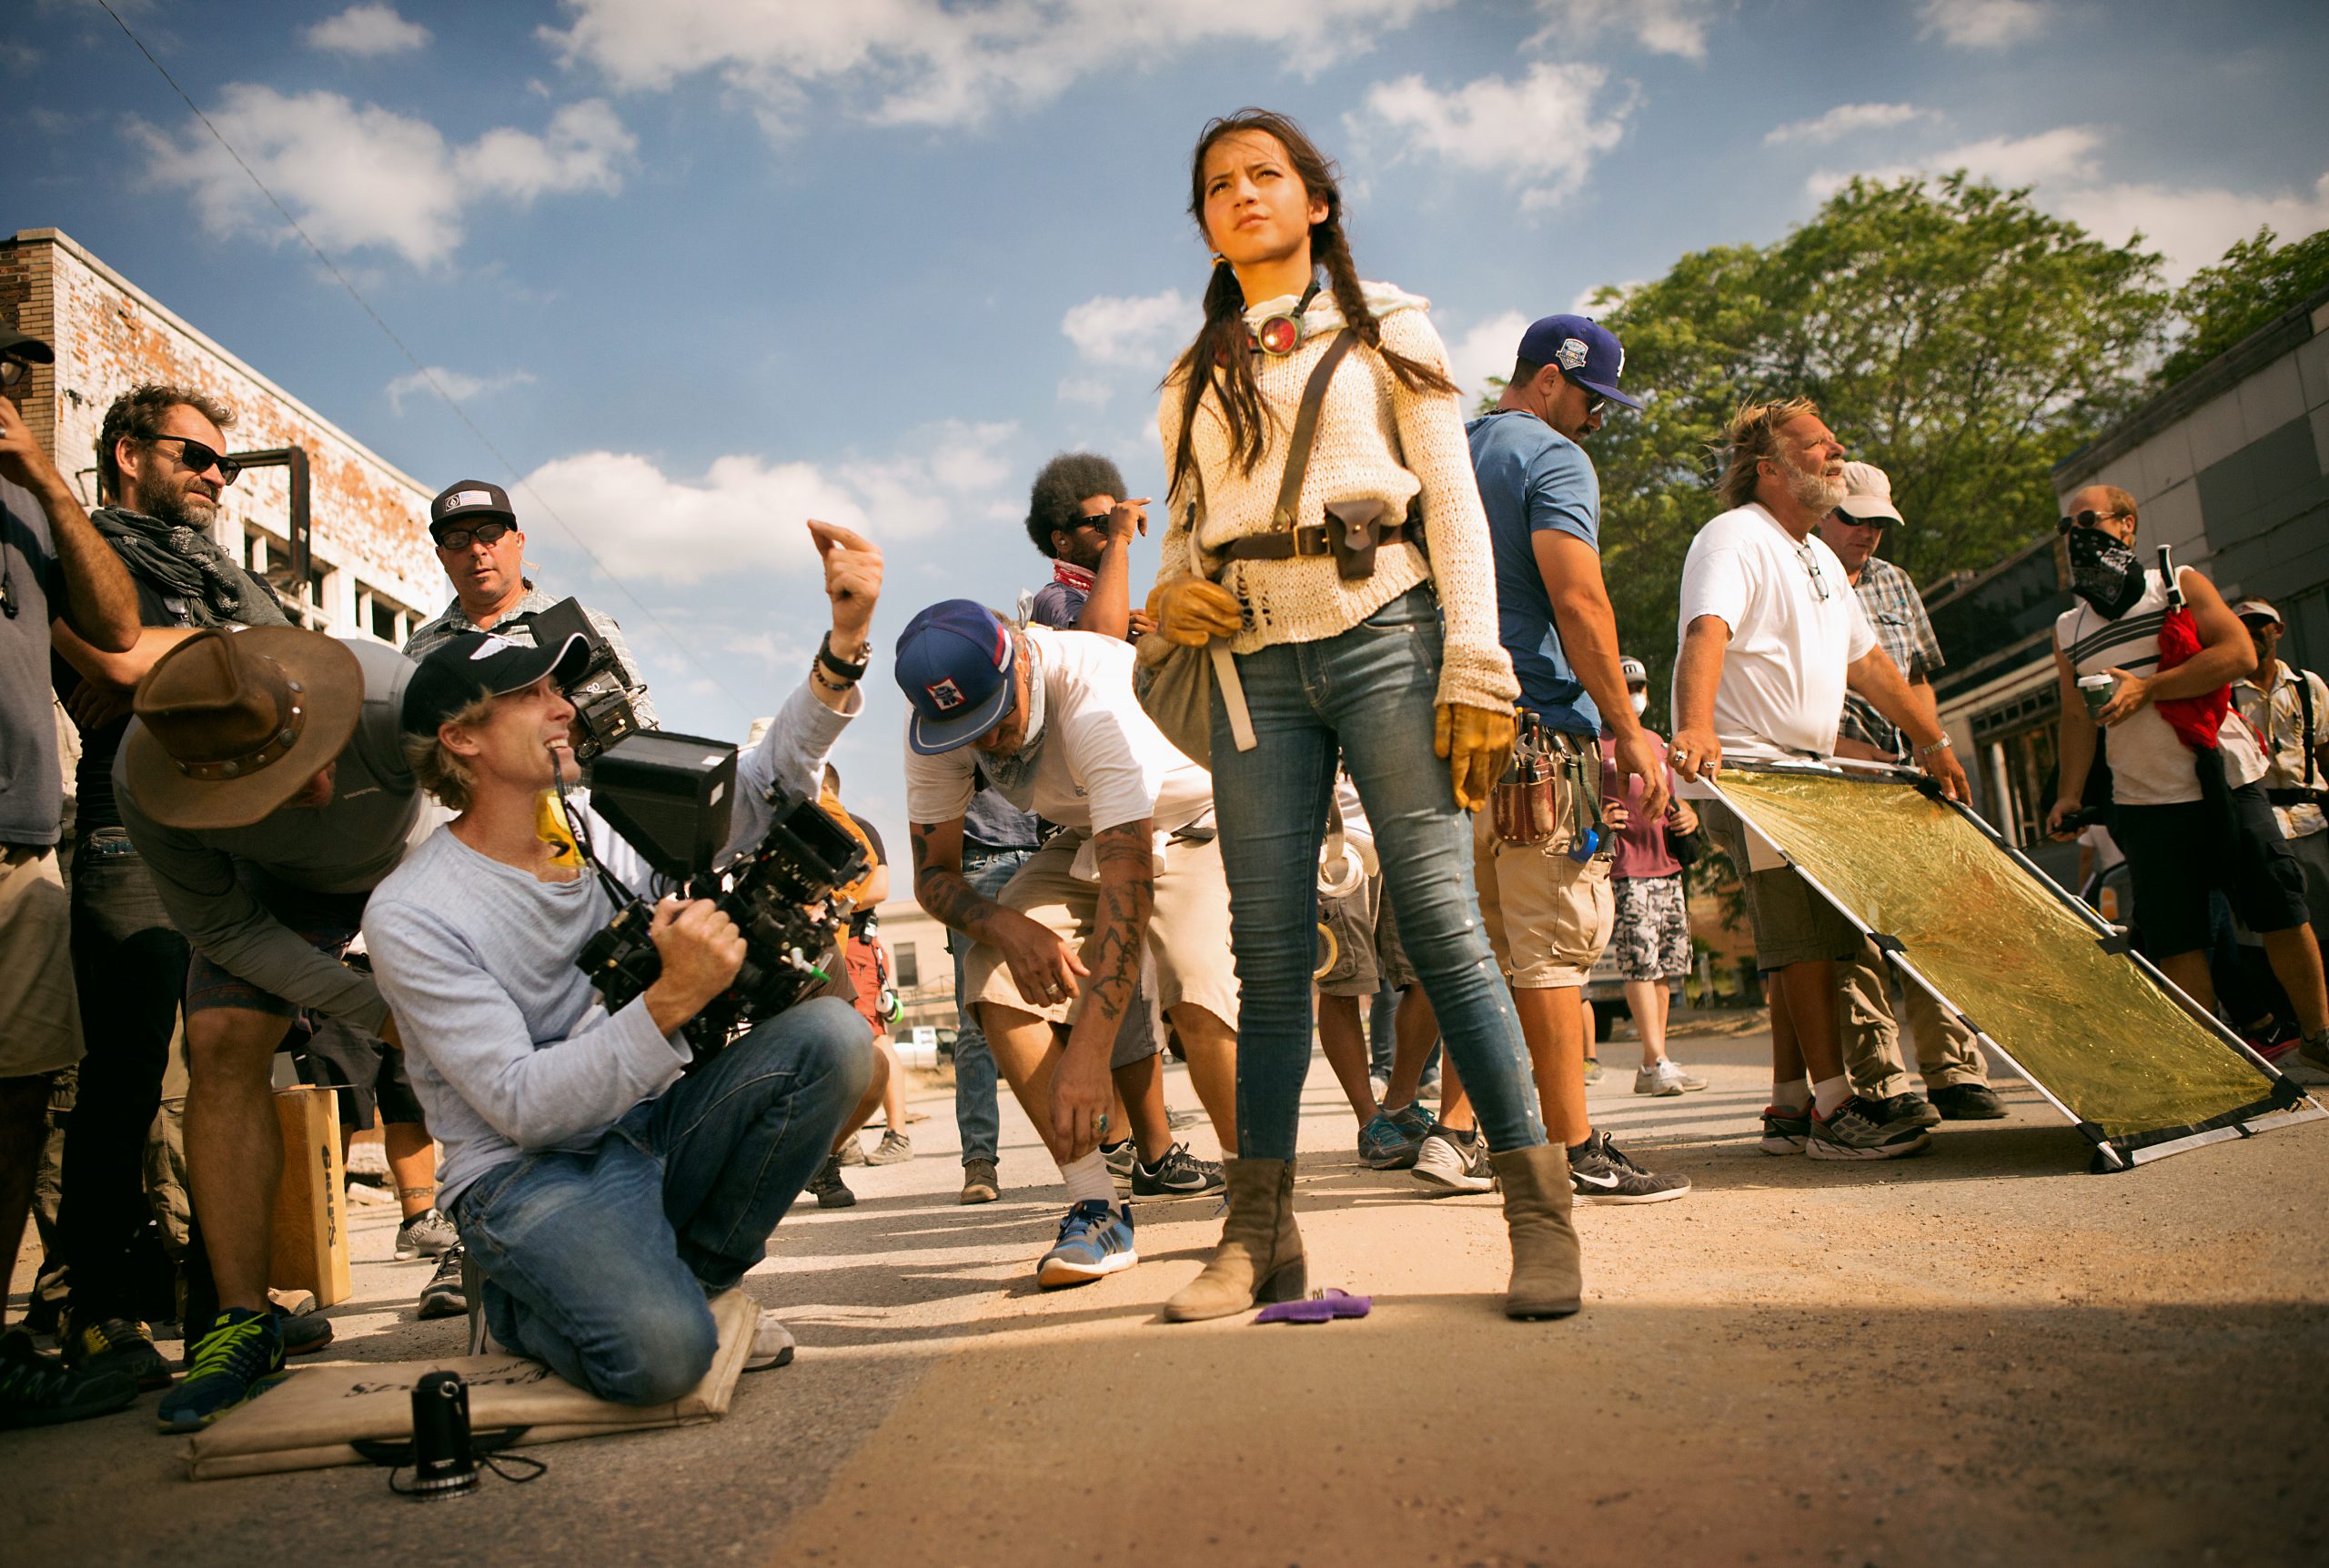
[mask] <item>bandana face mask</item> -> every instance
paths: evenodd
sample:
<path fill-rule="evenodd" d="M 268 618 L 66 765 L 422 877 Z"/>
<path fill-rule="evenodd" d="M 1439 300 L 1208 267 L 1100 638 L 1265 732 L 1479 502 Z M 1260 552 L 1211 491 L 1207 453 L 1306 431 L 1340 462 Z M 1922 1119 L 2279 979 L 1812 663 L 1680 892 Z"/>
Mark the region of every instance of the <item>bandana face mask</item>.
<path fill-rule="evenodd" d="M 2077 528 L 2069 533 L 2067 545 L 2072 592 L 2105 619 L 2117 619 L 2143 595 L 2146 580 L 2135 550 L 2096 528 Z"/>

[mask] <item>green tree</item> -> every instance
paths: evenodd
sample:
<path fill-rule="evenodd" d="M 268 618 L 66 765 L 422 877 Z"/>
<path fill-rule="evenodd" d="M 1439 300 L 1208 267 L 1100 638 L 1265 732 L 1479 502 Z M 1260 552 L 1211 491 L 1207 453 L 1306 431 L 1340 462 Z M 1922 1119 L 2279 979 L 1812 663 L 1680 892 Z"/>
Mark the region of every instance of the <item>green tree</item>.
<path fill-rule="evenodd" d="M 2274 231 L 2263 226 L 2253 237 L 2234 244 L 2216 266 L 2198 271 L 2176 296 L 2176 312 L 2189 325 L 2185 335 L 2160 368 L 2157 381 L 2163 387 L 2180 380 L 2282 313 L 2300 306 L 2329 285 L 2329 228 L 2276 249 Z"/>
<path fill-rule="evenodd" d="M 1812 397 L 1856 456 L 1886 469 L 1907 522 L 1888 550 L 1921 583 L 1954 569 L 1981 568 L 2050 527 L 2055 513 L 2049 467 L 2121 414 L 2143 392 L 2168 313 L 2158 258 L 2134 242 L 2114 248 L 2032 206 L 2026 190 L 2005 191 L 1960 174 L 1936 180 L 1850 181 L 1811 218 L 1769 246 L 1722 246 L 1683 256 L 1665 276 L 1602 305 L 1626 347 L 1626 386 L 1648 400 L 1638 415 L 1618 410 L 1589 445 L 1603 485 L 1603 556 L 1625 647 L 1648 663 L 1660 708 L 1674 652 L 1679 571 L 1692 536 L 1720 508 L 1713 494 L 1722 427 L 1739 404 L 1793 393 Z"/>

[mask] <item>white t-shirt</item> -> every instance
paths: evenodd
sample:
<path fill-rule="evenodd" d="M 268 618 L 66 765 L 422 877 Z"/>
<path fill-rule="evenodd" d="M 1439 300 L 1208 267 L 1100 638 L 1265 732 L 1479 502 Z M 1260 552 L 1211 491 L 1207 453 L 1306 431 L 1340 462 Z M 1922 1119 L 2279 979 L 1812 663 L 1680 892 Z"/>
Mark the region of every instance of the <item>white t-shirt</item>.
<path fill-rule="evenodd" d="M 2146 569 L 2144 593 L 2117 619 L 2104 619 L 2082 599 L 2057 618 L 2054 638 L 2080 677 L 2118 668 L 2146 677 L 2158 671 L 2160 631 L 2168 613 L 2164 579 L 2156 569 Z M 2192 753 L 2153 704 L 2107 729 L 2105 751 L 2112 777 L 2112 799 L 2118 805 L 2139 806 L 2197 801 L 2203 798 Z M 2217 733 L 2228 785 L 2235 789 L 2263 777 L 2268 765 L 2262 748 L 2235 709 L 2227 713 Z"/>
<path fill-rule="evenodd" d="M 909 819 L 915 823 L 939 823 L 962 816 L 973 798 L 975 772 L 1012 804 L 1061 826 L 1098 831 L 1149 818 L 1157 832 L 1172 832 L 1202 818 L 1212 809 L 1211 778 L 1170 743 L 1140 707 L 1133 689 L 1134 650 L 1121 638 L 1029 626 L 1023 629 L 1044 685 L 1040 727 L 1015 755 L 998 759 L 968 745 L 936 756 L 906 751 Z"/>
<path fill-rule="evenodd" d="M 1752 503 L 1715 517 L 1698 532 L 1687 555 L 1680 587 L 1680 632 L 1702 615 L 1719 616 L 1731 630 L 1713 707 L 1714 729 L 1727 754 L 1745 758 L 1833 753 L 1845 697 L 1847 667 L 1877 646 L 1856 591 L 1836 556 L 1816 532 L 1800 544 L 1760 505 Z"/>

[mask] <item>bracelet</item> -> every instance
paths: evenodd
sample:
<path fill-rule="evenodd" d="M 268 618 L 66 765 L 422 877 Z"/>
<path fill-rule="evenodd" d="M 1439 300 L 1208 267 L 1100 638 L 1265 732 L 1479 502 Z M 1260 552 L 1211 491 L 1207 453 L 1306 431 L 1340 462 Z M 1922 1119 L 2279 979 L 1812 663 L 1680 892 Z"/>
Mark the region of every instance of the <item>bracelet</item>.
<path fill-rule="evenodd" d="M 1952 749 L 1953 743 L 1950 736 L 1944 732 L 1937 741 L 1930 745 L 1920 748 L 1920 756 L 1931 757 L 1943 750 Z"/>
<path fill-rule="evenodd" d="M 821 642 L 814 664 L 829 671 L 845 683 L 854 683 L 863 677 L 870 662 L 871 646 L 867 644 L 861 658 L 853 664 L 843 660 L 833 651 L 829 630 Z"/>

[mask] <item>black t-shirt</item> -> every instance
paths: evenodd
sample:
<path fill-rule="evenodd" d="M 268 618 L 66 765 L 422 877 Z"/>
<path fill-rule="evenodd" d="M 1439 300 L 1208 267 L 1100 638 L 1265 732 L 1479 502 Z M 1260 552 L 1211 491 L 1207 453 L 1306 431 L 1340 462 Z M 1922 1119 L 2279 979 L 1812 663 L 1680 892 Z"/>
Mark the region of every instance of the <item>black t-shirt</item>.
<path fill-rule="evenodd" d="M 120 828 L 121 819 L 115 802 L 112 778 L 114 761 L 132 716 L 126 707 L 119 716 L 92 730 L 84 729 L 81 736 L 83 750 L 76 769 L 76 834 L 85 838 L 100 828 Z M 141 626 L 159 628 L 190 628 L 193 624 L 180 598 L 164 595 L 133 569 L 129 577 L 137 597 Z M 51 652 L 52 680 L 58 697 L 68 701 L 83 682 L 82 675 L 61 656 Z"/>
<path fill-rule="evenodd" d="M 871 846 L 873 861 L 876 866 L 885 866 L 887 862 L 885 849 L 880 835 L 872 823 L 852 812 L 850 819 L 864 835 Z M 850 918 L 849 928 L 853 936 L 862 937 L 868 925 L 872 921 L 876 911 L 868 906 L 853 911 Z"/>

